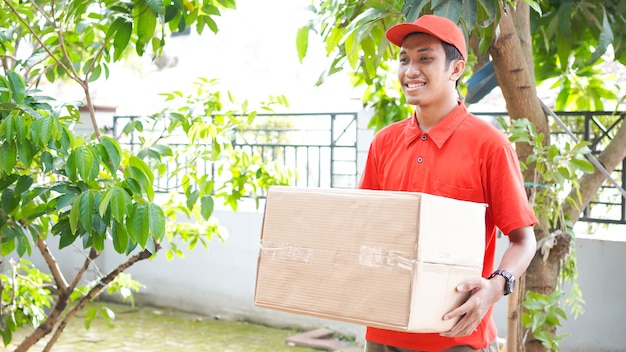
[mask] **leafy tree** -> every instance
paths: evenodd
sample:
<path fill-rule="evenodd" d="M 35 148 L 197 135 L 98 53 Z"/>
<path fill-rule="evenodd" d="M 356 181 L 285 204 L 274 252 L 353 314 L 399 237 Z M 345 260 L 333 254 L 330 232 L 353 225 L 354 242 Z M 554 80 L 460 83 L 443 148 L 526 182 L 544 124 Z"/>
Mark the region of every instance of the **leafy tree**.
<path fill-rule="evenodd" d="M 534 202 L 539 221 L 534 231 L 543 251 L 538 251 L 520 285 L 536 302 L 525 306 L 539 309 L 552 303 L 563 277 L 575 278 L 575 262 L 563 260 L 570 251 L 572 227 L 606 179 L 600 169 L 592 170 L 581 155 L 589 152 L 583 144 L 567 146 L 560 150 L 552 145 L 546 107 L 537 96 L 537 84 L 550 81 L 558 92 L 555 108 L 604 109 L 604 102 L 618 99 L 615 87 L 608 87 L 597 66 L 611 50 L 616 62 L 626 64 L 626 39 L 621 35 L 626 29 L 626 5 L 625 1 L 565 0 L 538 1 L 528 0 L 437 1 L 433 0 L 354 0 L 336 1 L 320 0 L 312 2 L 311 9 L 316 14 L 315 20 L 298 30 L 296 47 L 301 59 L 306 55 L 309 35 L 313 32 L 322 37 L 326 45 L 326 53 L 333 59 L 318 81 L 321 85 L 327 76 L 348 69 L 356 75 L 355 85 L 366 85 L 364 100 L 376 111 L 369 126 L 379 129 L 389 123 L 409 116 L 410 112 L 402 100 L 396 104 L 398 91 L 387 83 L 389 63 L 396 59 L 397 51 L 384 37 L 385 31 L 396 23 L 414 20 L 422 14 L 434 13 L 447 17 L 460 24 L 468 35 L 470 52 L 465 78 L 491 60 L 511 119 L 531 122 L 515 126 L 512 136 L 521 162 L 530 199 Z M 509 318 L 517 322 L 509 328 L 507 346 L 511 350 L 539 351 L 558 348 L 555 320 L 543 325 L 545 331 L 523 331 L 521 300 L 528 295 L 519 295 L 519 301 L 513 302 Z M 610 174 L 626 156 L 626 125 L 622 123 L 597 158 Z M 569 163 L 553 169 L 545 166 L 544 162 L 562 161 L 565 156 Z M 571 193 L 566 197 L 558 196 L 571 188 Z M 549 309 L 553 315 L 560 315 L 561 311 Z M 532 316 L 545 318 L 545 313 Z"/>
<path fill-rule="evenodd" d="M 159 54 L 171 33 L 193 27 L 199 34 L 205 30 L 219 31 L 213 19 L 226 9 L 235 9 L 235 0 L 33 1 L 0 0 L 0 58 L 3 64 L 0 79 L 0 229 L 2 263 L 7 270 L 0 275 L 0 328 L 5 346 L 11 342 L 13 334 L 20 326 L 29 325 L 35 328 L 19 345 L 15 351 L 25 351 L 51 333 L 44 350 L 50 351 L 69 320 L 103 291 L 118 292 L 128 300 L 140 285 L 123 272 L 135 263 L 153 257 L 163 246 L 169 259 L 182 253 L 175 243 L 183 243 L 192 248 L 220 235 L 219 227 L 212 219 L 214 203 L 218 198 L 235 210 L 243 196 L 257 196 L 270 184 L 286 184 L 291 175 L 231 146 L 232 131 L 252 122 L 256 113 L 244 102 L 240 104 L 217 88 L 212 80 L 200 79 L 189 96 L 177 91 L 164 96 L 170 103 L 167 109 L 157 114 L 130 120 L 119 136 L 108 135 L 97 126 L 90 87 L 93 81 L 109 78 L 109 66 L 129 55 Z M 74 135 L 71 127 L 80 119 L 78 107 L 40 94 L 37 88 L 42 81 L 71 81 L 81 86 L 94 130 L 93 138 Z M 84 250 L 85 261 L 73 278 L 61 271 L 47 241 L 56 237 L 61 254 L 75 246 Z M 116 267 L 85 284 L 84 275 L 105 248 L 113 249 L 126 258 Z M 34 250 L 39 250 L 48 267 L 49 274 L 42 273 L 27 260 Z M 86 326 L 98 314 L 111 319 L 111 310 L 103 309 L 87 313 Z M 140 149 L 130 148 L 125 139 L 131 136 L 140 142 Z M 166 168 L 175 171 L 176 179 L 165 179 Z M 190 223 L 175 222 L 175 216 L 190 217 Z M 171 194 L 169 199 L 159 193 Z"/>

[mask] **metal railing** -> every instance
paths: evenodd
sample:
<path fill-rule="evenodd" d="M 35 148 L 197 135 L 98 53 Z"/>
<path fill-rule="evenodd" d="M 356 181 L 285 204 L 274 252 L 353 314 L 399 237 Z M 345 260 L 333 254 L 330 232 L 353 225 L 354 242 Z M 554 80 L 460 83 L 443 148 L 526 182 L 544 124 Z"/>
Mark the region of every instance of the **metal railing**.
<path fill-rule="evenodd" d="M 357 188 L 357 112 L 342 113 L 338 112 L 325 113 L 259 114 L 254 118 L 253 125 L 233 132 L 231 144 L 235 149 L 241 149 L 250 155 L 259 157 L 263 163 L 273 162 L 293 171 L 294 177 L 290 183 L 297 186 L 310 187 L 345 188 Z M 175 189 L 182 193 L 180 176 L 173 172 L 173 166 L 166 164 L 165 174 L 155 176 L 154 187 L 156 192 L 168 192 Z M 215 165 L 207 160 L 198 158 L 196 167 L 217 182 L 222 181 L 216 172 Z M 113 121 L 113 134 L 117 135 L 122 127 L 137 116 L 114 116 Z M 132 133 L 119 142 L 134 152 L 139 149 L 139 139 Z M 171 138 L 167 145 L 175 154 L 188 146 L 175 142 L 176 138 Z M 182 156 L 180 158 L 194 158 L 195 156 Z M 197 146 L 200 152 L 204 146 Z"/>
<path fill-rule="evenodd" d="M 353 188 L 357 186 L 359 170 L 357 164 L 358 147 L 357 142 L 357 112 L 330 112 L 323 113 L 259 114 L 255 119 L 255 124 L 234 134 L 232 145 L 260 158 L 265 162 L 274 162 L 294 170 L 296 175 L 292 181 L 293 185 L 307 187 Z M 573 132 L 577 139 L 589 141 L 593 155 L 599 154 L 608 144 L 624 119 L 626 113 L 615 115 L 609 112 L 556 112 L 559 117 L 578 127 Z M 583 212 L 580 221 L 603 223 L 626 224 L 626 199 L 609 183 L 605 182 L 594 199 Z M 176 175 L 172 175 L 167 174 L 155 180 L 155 190 L 171 190 L 180 184 Z M 612 177 L 620 183 L 623 189 L 626 184 L 626 158 L 612 173 Z M 552 127 L 553 143 L 574 142 L 555 123 Z M 497 113 L 473 113 L 484 117 L 506 116 L 507 112 Z M 208 164 L 202 165 L 204 172 L 215 175 L 214 165 Z M 131 149 L 136 149 L 138 143 L 131 137 L 126 141 Z M 133 117 L 114 117 L 114 127 L 123 121 L 117 121 Z M 176 149 L 178 145 L 170 144 L 171 149 Z"/>
<path fill-rule="evenodd" d="M 569 126 L 575 126 L 574 130 L 566 131 L 555 121 L 550 121 L 551 135 L 551 144 L 562 145 L 568 143 L 573 144 L 577 141 L 588 141 L 592 156 L 598 156 L 611 141 L 616 132 L 624 121 L 626 112 L 615 113 L 606 111 L 591 112 L 587 111 L 578 112 L 555 112 L 555 114 Z M 605 181 L 600 188 L 596 196 L 583 211 L 579 221 L 613 224 L 626 224 L 626 200 L 612 183 Z M 611 178 L 617 182 L 623 190 L 626 185 L 626 158 L 611 172 Z M 487 113 L 475 112 L 476 116 L 508 116 L 506 112 Z M 576 141 L 570 136 L 575 136 Z"/>
<path fill-rule="evenodd" d="M 278 162 L 285 166 L 295 169 L 296 177 L 292 183 L 297 186 L 313 187 L 356 188 L 357 182 L 357 112 L 343 113 L 327 113 L 259 114 L 255 119 L 255 126 L 238 131 L 233 141 L 233 146 L 249 152 L 254 155 L 260 155 L 263 161 L 271 161 Z"/>

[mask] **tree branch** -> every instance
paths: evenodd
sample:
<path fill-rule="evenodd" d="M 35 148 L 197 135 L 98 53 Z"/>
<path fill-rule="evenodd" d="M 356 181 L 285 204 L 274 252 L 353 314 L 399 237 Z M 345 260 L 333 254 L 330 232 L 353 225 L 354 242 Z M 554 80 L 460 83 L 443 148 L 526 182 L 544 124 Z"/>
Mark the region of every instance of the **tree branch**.
<path fill-rule="evenodd" d="M 72 71 L 60 61 L 49 49 L 44 43 L 42 39 L 36 34 L 28 23 L 21 17 L 17 11 L 12 5 L 10 1 L 4 0 L 4 2 L 11 10 L 18 19 L 28 30 L 35 39 L 43 48 L 54 61 L 65 70 L 72 79 L 80 83 L 80 79 L 76 76 L 72 76 L 73 69 Z"/>
<path fill-rule="evenodd" d="M 568 199 L 571 199 L 572 203 L 565 201 L 563 207 L 563 211 L 567 218 L 571 219 L 575 223 L 579 218 L 583 209 L 588 206 L 592 198 L 596 196 L 599 188 L 607 179 L 597 168 L 593 173 L 584 175 L 577 181 L 580 186 L 578 192 L 574 189 L 568 195 Z M 613 138 L 604 150 L 598 155 L 597 159 L 610 174 L 626 156 L 626 123 L 622 122 L 622 124 Z"/>
<path fill-rule="evenodd" d="M 56 260 L 50 251 L 48 246 L 46 242 L 40 237 L 38 237 L 36 244 L 44 259 L 52 275 L 56 285 L 58 291 L 63 292 L 67 291 L 67 282 L 60 269 Z"/>
<path fill-rule="evenodd" d="M 345 19 L 339 26 L 339 28 L 343 28 L 350 24 L 360 13 L 361 9 L 364 4 L 364 2 L 365 1 L 361 0 L 355 8 L 352 15 L 349 19 Z"/>
<path fill-rule="evenodd" d="M 83 275 L 89 267 L 93 262 L 94 259 L 98 257 L 100 253 L 93 247 L 91 247 L 89 255 L 88 255 L 79 271 L 75 276 L 71 284 L 69 285 L 68 290 L 71 294 L 74 290 L 78 284 L 78 283 L 82 278 Z"/>
<path fill-rule="evenodd" d="M 103 278 L 84 296 L 78 301 L 77 305 L 70 310 L 62 320 L 45 347 L 42 351 L 45 352 L 49 352 L 60 336 L 67 325 L 70 319 L 76 315 L 80 311 L 90 302 L 103 291 L 105 287 L 109 284 L 121 273 L 134 264 L 142 260 L 150 258 L 153 254 L 145 248 L 142 252 L 140 252 L 129 259 L 110 272 Z M 155 242 L 155 252 L 158 252 L 160 245 Z"/>

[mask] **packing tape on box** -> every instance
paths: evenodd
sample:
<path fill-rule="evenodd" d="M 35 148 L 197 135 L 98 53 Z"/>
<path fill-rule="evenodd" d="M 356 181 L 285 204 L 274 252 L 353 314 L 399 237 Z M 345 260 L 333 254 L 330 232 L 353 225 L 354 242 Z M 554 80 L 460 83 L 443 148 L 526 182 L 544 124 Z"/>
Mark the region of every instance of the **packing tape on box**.
<path fill-rule="evenodd" d="M 313 249 L 294 245 L 289 243 L 270 241 L 261 241 L 261 255 L 265 258 L 270 258 L 285 261 L 299 262 L 305 264 L 312 264 L 313 260 Z"/>
<path fill-rule="evenodd" d="M 413 266 L 416 261 L 416 259 L 404 253 L 376 246 L 370 246 L 362 245 L 360 249 L 359 262 L 362 266 L 377 268 L 388 268 L 386 269 L 399 268 L 409 270 L 413 270 Z"/>
<path fill-rule="evenodd" d="M 358 259 L 360 264 L 367 267 L 391 269 L 398 268 L 411 271 L 416 261 L 416 259 L 404 253 L 377 246 L 369 246 L 361 245 Z M 262 240 L 260 250 L 261 256 L 267 259 L 271 259 L 283 261 L 297 262 L 308 265 L 313 263 L 314 249 L 295 245 L 290 243 Z"/>

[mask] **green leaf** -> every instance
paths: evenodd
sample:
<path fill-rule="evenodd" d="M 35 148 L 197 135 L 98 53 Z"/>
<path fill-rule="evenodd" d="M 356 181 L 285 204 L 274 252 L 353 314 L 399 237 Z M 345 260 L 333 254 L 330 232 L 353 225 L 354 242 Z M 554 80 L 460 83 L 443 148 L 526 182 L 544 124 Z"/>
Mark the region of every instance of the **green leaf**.
<path fill-rule="evenodd" d="M 101 252 L 105 249 L 105 245 L 104 245 L 106 237 L 104 233 L 100 233 L 96 231 L 92 236 L 93 240 L 93 246 L 96 250 Z"/>
<path fill-rule="evenodd" d="M 547 318 L 545 314 L 541 312 L 536 312 L 533 317 L 532 330 L 535 331 L 541 326 L 543 326 L 546 321 L 546 317 Z"/>
<path fill-rule="evenodd" d="M 14 183 L 19 177 L 19 175 L 15 174 L 10 174 L 1 178 L 0 179 L 0 190 L 4 190 L 5 189 Z"/>
<path fill-rule="evenodd" d="M 91 192 L 84 192 L 80 197 L 79 219 L 84 229 L 89 233 L 93 232 L 92 224 L 92 220 L 94 216 L 95 212 L 95 195 Z"/>
<path fill-rule="evenodd" d="M 140 190 L 139 192 L 132 191 L 134 192 L 132 193 L 141 194 L 141 191 L 145 192 L 150 199 L 154 196 L 154 192 L 152 188 L 152 185 L 144 172 L 138 168 L 134 166 L 129 166 L 124 169 L 124 174 L 127 180 L 131 179 L 135 181 L 135 183 L 139 186 Z"/>
<path fill-rule="evenodd" d="M 89 329 L 91 325 L 91 323 L 95 318 L 97 315 L 97 308 L 95 307 L 94 307 L 87 309 L 87 311 L 85 313 L 85 329 Z"/>
<path fill-rule="evenodd" d="M 15 187 L 15 193 L 18 195 L 28 190 L 33 183 L 33 179 L 31 176 L 27 175 L 24 175 L 20 176 Z"/>
<path fill-rule="evenodd" d="M 104 148 L 106 152 L 108 157 L 108 161 L 110 162 L 110 169 L 112 173 L 120 167 L 122 156 L 122 151 L 120 146 L 118 142 L 114 139 L 108 136 L 101 136 L 101 144 Z"/>
<path fill-rule="evenodd" d="M 147 177 L 151 184 L 154 180 L 154 177 L 153 172 L 149 165 L 147 163 L 140 159 L 134 156 L 132 156 L 129 160 L 129 165 L 133 166 L 137 168 Z"/>
<path fill-rule="evenodd" d="M 0 122 L 1 130 L 4 131 L 4 136 L 5 140 L 12 140 L 16 134 L 16 128 L 14 127 L 15 123 L 16 116 L 12 115 L 9 115 Z"/>
<path fill-rule="evenodd" d="M 224 6 L 226 8 L 232 9 L 236 9 L 236 1 L 234 0 L 219 0 L 220 4 Z"/>
<path fill-rule="evenodd" d="M 107 31 L 106 35 L 106 39 L 109 40 L 113 35 L 117 33 L 120 27 L 124 25 L 127 21 L 126 19 L 122 17 L 118 17 L 112 23 Z"/>
<path fill-rule="evenodd" d="M 33 161 L 34 155 L 34 147 L 31 143 L 30 141 L 25 141 L 18 144 L 18 146 L 17 151 L 19 156 L 19 160 L 23 163 L 25 167 L 30 168 L 31 165 Z"/>
<path fill-rule="evenodd" d="M 7 103 L 11 102 L 11 95 L 10 86 L 8 81 L 4 76 L 0 76 L 0 103 Z"/>
<path fill-rule="evenodd" d="M 138 244 L 143 248 L 145 248 L 149 235 L 150 226 L 149 207 L 147 204 L 141 204 L 137 205 L 132 215 L 131 223 L 132 231 Z"/>
<path fill-rule="evenodd" d="M 475 1 L 462 1 L 462 17 L 464 21 L 471 30 L 474 26 L 477 21 L 478 15 L 477 16 L 478 10 L 478 1 L 474 0 Z"/>
<path fill-rule="evenodd" d="M 498 6 L 496 2 L 489 0 L 478 0 L 487 17 L 484 21 L 484 23 L 488 23 L 490 24 L 494 22 L 496 18 L 496 15 L 498 10 L 497 6 Z"/>
<path fill-rule="evenodd" d="M 137 181 L 135 179 L 131 178 L 125 178 L 124 183 L 128 188 L 131 194 L 139 196 L 142 194 L 141 187 Z"/>
<path fill-rule="evenodd" d="M 11 226 L 12 229 L 17 233 L 15 237 L 16 243 L 17 241 L 16 248 L 17 254 L 20 256 L 24 256 L 26 253 L 31 254 L 31 248 L 30 243 L 28 239 L 21 228 L 22 227 L 16 226 Z"/>
<path fill-rule="evenodd" d="M 204 219 L 204 220 L 208 220 L 211 216 L 213 212 L 214 208 L 214 202 L 213 198 L 209 195 L 206 195 L 201 198 L 201 214 Z"/>
<path fill-rule="evenodd" d="M 198 25 L 202 24 L 201 23 L 201 20 L 210 28 L 213 33 L 217 33 L 218 31 L 217 23 L 209 16 L 201 16 L 198 21 Z M 202 30 L 197 31 L 200 33 L 201 31 Z"/>
<path fill-rule="evenodd" d="M 54 120 L 52 116 L 45 116 L 34 121 L 31 125 L 31 137 L 36 146 L 41 147 L 46 147 L 52 137 L 56 132 L 56 125 Z"/>
<path fill-rule="evenodd" d="M 345 48 L 346 56 L 350 65 L 352 69 L 356 70 L 360 60 L 360 54 L 358 48 L 358 43 L 354 35 L 350 35 L 345 38 L 344 44 Z"/>
<path fill-rule="evenodd" d="M 104 216 L 109 208 L 110 200 L 112 196 L 112 190 L 107 190 L 102 198 L 100 204 L 98 208 L 99 214 L 102 216 Z"/>
<path fill-rule="evenodd" d="M 123 254 L 126 250 L 129 244 L 130 239 L 128 234 L 124 225 L 113 220 L 111 231 L 112 240 L 114 248 L 118 253 Z"/>
<path fill-rule="evenodd" d="M 529 4 L 530 8 L 532 8 L 540 17 L 542 14 L 542 10 L 538 2 L 533 0 L 524 0 L 525 2 Z"/>
<path fill-rule="evenodd" d="M 15 197 L 15 194 L 13 189 L 7 188 L 2 193 L 0 197 L 3 213 L 8 214 L 14 211 L 19 205 L 19 199 Z"/>
<path fill-rule="evenodd" d="M 435 5 L 436 1 L 432 0 L 432 6 L 434 9 L 434 14 L 447 18 L 451 20 L 456 23 L 458 23 L 460 18 L 463 5 L 462 4 L 462 0 L 458 0 L 442 1 L 440 5 Z"/>
<path fill-rule="evenodd" d="M 308 26 L 304 26 L 299 28 L 297 32 L 296 39 L 296 45 L 299 62 L 302 63 L 303 59 L 306 55 L 308 47 L 309 37 L 309 30 L 310 30 Z"/>
<path fill-rule="evenodd" d="M 62 249 L 71 245 L 75 242 L 78 237 L 78 235 L 77 234 L 73 234 L 72 232 L 68 230 L 69 231 L 64 231 L 60 233 L 59 244 L 59 249 Z"/>
<path fill-rule="evenodd" d="M 80 176 L 83 181 L 90 182 L 95 180 L 99 172 L 100 157 L 94 150 L 94 149 L 88 146 L 80 146 L 73 151 L 68 159 L 68 162 L 66 166 L 68 177 L 72 178 L 70 175 L 76 174 Z"/>
<path fill-rule="evenodd" d="M 146 2 L 154 13 L 161 15 L 165 15 L 165 10 L 164 1 L 160 0 L 145 0 Z"/>
<path fill-rule="evenodd" d="M 163 156 L 173 156 L 173 153 L 172 148 L 166 145 L 160 144 L 154 144 L 150 149 L 155 152 L 158 153 L 158 160 L 160 160 L 162 155 Z"/>
<path fill-rule="evenodd" d="M 28 137 L 29 136 L 30 128 L 32 121 L 30 118 L 18 118 L 16 115 L 15 120 L 15 131 L 17 138 L 18 143 L 32 143 Z"/>
<path fill-rule="evenodd" d="M 147 0 L 148 5 L 145 6 L 141 3 L 134 8 L 134 15 L 135 27 L 137 34 L 136 51 L 139 56 L 143 56 L 145 45 L 150 42 L 154 34 L 157 21 L 154 10 Z M 155 3 L 160 3 L 160 9 L 164 14 L 163 2 L 161 1 L 152 1 Z"/>
<path fill-rule="evenodd" d="M 24 99 L 26 95 L 25 83 L 21 75 L 17 74 L 14 70 L 10 70 L 6 72 L 13 99 L 17 103 L 21 103 Z"/>
<path fill-rule="evenodd" d="M 101 66 L 99 65 L 95 65 L 91 71 L 88 78 L 89 82 L 93 82 L 97 81 L 101 74 L 102 70 Z"/>
<path fill-rule="evenodd" d="M 119 28 L 115 34 L 113 45 L 114 47 L 114 61 L 118 61 L 121 57 L 124 51 L 128 45 L 132 32 L 132 22 L 126 21 L 120 24 Z"/>
<path fill-rule="evenodd" d="M 0 147 L 0 160 L 3 171 L 8 174 L 12 173 L 13 169 L 17 162 L 16 158 L 17 152 L 15 144 L 7 141 L 4 141 Z"/>
<path fill-rule="evenodd" d="M 187 197 L 186 205 L 189 210 L 193 210 L 193 208 L 199 197 L 200 193 L 198 190 L 194 190 L 194 191 L 190 193 Z"/>
<path fill-rule="evenodd" d="M 72 207 L 70 211 L 69 220 L 70 227 L 72 235 L 77 233 L 77 231 L 80 218 L 80 205 L 82 198 L 82 196 L 77 196 L 72 204 Z"/>
<path fill-rule="evenodd" d="M 122 223 L 125 215 L 127 204 L 128 206 L 131 202 L 130 196 L 128 194 L 123 188 L 116 187 L 111 190 L 112 195 L 110 205 L 112 217 L 118 221 L 118 222 Z"/>
<path fill-rule="evenodd" d="M 78 195 L 74 194 L 65 194 L 58 198 L 58 199 L 56 207 L 57 210 L 62 210 L 66 207 L 72 205 L 76 199 Z"/>
<path fill-rule="evenodd" d="M 406 21 L 411 22 L 415 21 L 420 15 L 423 8 L 430 1 L 426 0 L 415 0 L 411 1 L 405 1 L 403 6 L 402 11 L 405 15 Z"/>
<path fill-rule="evenodd" d="M 167 23 L 174 19 L 178 14 L 178 8 L 176 5 L 170 4 L 166 6 L 165 11 L 165 15 L 163 21 L 165 23 Z"/>
<path fill-rule="evenodd" d="M 590 162 L 585 159 L 581 158 L 574 158 L 570 161 L 575 168 L 585 173 L 593 173 L 594 171 L 594 166 Z"/>
<path fill-rule="evenodd" d="M 564 5 L 559 8 L 558 17 L 558 22 L 561 27 L 559 33 L 560 37 L 556 41 L 557 52 L 562 72 L 567 72 L 568 70 L 569 57 L 571 52 L 572 42 L 567 36 L 569 32 L 565 26 L 570 23 L 573 9 L 571 5 Z"/>
<path fill-rule="evenodd" d="M 163 210 L 157 205 L 152 202 L 149 206 L 149 213 L 150 231 L 154 237 L 157 241 L 161 241 L 165 234 L 165 216 Z"/>
<path fill-rule="evenodd" d="M 588 66 L 594 63 L 603 56 L 609 46 L 614 40 L 614 35 L 605 10 L 604 12 L 603 10 L 602 28 L 601 32 L 599 36 L 598 41 L 596 48 L 591 57 L 587 63 Z"/>

